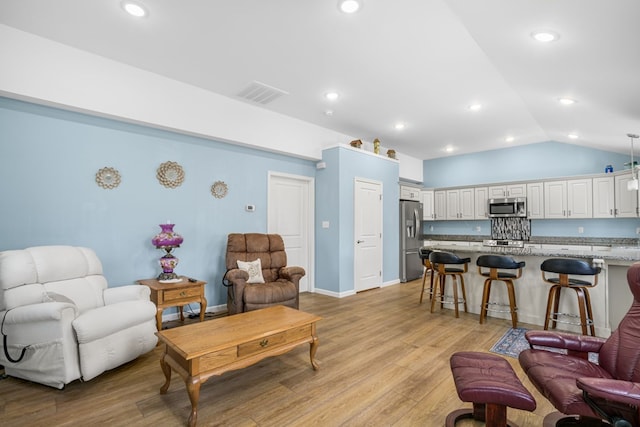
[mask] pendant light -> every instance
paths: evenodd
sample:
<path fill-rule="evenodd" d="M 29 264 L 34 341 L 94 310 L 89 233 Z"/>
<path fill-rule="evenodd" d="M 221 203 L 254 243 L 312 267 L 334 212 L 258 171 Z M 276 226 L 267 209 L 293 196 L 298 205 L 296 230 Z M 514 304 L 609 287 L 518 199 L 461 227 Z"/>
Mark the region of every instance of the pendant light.
<path fill-rule="evenodd" d="M 634 190 L 638 191 L 640 187 L 638 178 L 637 173 L 637 169 L 634 160 L 634 139 L 638 139 L 640 137 L 636 134 L 629 133 L 626 135 L 630 138 L 631 144 L 631 159 L 630 163 L 632 178 L 627 184 L 627 190 L 630 191 L 634 191 Z"/>

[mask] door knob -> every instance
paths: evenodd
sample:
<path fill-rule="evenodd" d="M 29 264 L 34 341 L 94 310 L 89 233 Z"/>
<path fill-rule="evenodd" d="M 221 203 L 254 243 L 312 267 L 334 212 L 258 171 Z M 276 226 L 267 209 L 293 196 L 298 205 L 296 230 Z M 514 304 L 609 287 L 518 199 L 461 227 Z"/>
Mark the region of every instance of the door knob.
<path fill-rule="evenodd" d="M 357 240 L 356 243 L 359 244 L 365 241 L 361 240 Z"/>

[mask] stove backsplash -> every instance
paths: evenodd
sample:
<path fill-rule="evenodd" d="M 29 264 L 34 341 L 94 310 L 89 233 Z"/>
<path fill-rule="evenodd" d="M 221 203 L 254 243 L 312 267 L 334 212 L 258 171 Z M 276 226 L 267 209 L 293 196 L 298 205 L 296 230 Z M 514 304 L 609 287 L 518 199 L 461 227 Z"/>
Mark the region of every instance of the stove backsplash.
<path fill-rule="evenodd" d="M 531 220 L 524 218 L 516 218 L 509 217 L 507 218 L 491 218 L 491 233 L 492 239 L 501 240 L 522 240 L 527 241 L 530 239 L 531 231 Z"/>

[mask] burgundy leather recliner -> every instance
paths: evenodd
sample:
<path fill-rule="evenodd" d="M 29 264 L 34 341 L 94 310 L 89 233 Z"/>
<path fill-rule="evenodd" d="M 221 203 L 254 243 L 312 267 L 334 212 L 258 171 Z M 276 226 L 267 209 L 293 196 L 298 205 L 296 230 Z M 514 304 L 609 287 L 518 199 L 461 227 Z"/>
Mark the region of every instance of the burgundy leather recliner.
<path fill-rule="evenodd" d="M 640 426 L 640 262 L 636 262 L 627 271 L 627 280 L 634 299 L 631 307 L 609 339 L 549 331 L 528 331 L 525 336 L 531 345 L 567 349 L 567 354 L 556 353 L 542 349 L 531 349 L 521 352 L 519 356 L 520 364 L 535 387 L 551 402 L 558 411 L 571 417 L 560 418 L 556 412 L 545 417 L 545 426 L 558 422 L 556 425 L 581 425 L 600 420 L 607 420 L 601 425 L 612 425 L 617 427 Z M 590 362 L 588 358 L 588 352 L 597 353 L 599 358 L 598 364 Z"/>

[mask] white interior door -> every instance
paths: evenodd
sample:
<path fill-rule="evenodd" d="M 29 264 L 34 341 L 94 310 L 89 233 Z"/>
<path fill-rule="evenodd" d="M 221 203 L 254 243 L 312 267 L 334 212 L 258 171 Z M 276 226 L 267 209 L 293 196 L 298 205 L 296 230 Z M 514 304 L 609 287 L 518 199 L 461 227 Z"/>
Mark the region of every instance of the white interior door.
<path fill-rule="evenodd" d="M 268 180 L 268 206 L 267 221 L 268 233 L 280 234 L 284 240 L 287 257 L 287 264 L 291 266 L 299 266 L 305 269 L 306 275 L 300 280 L 300 292 L 312 291 L 313 285 L 313 233 L 314 195 L 313 191 L 314 185 L 313 178 L 270 172 Z"/>
<path fill-rule="evenodd" d="M 354 262 L 355 282 L 354 287 L 357 292 L 382 286 L 382 183 L 373 181 L 356 178 L 354 194 Z"/>

